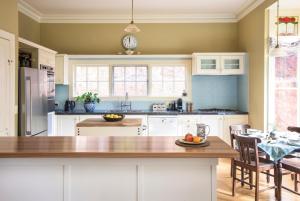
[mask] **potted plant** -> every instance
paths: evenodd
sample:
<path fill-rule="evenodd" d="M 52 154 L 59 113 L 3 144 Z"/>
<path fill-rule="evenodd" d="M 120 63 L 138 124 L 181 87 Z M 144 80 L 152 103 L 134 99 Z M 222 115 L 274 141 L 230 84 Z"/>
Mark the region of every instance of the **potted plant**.
<path fill-rule="evenodd" d="M 84 109 L 85 107 L 86 112 L 93 112 L 95 109 L 95 104 L 100 102 L 100 98 L 99 98 L 97 93 L 87 92 L 85 93 L 80 96 L 76 97 L 76 101 L 81 102 L 84 104 Z"/>

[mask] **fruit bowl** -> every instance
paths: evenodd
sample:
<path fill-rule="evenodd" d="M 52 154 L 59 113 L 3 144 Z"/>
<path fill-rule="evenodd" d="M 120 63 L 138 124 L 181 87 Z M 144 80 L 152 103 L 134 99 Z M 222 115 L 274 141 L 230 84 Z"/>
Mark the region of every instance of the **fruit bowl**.
<path fill-rule="evenodd" d="M 125 115 L 123 114 L 106 114 L 102 116 L 104 117 L 103 118 L 108 122 L 115 122 L 123 120 L 125 117 Z"/>

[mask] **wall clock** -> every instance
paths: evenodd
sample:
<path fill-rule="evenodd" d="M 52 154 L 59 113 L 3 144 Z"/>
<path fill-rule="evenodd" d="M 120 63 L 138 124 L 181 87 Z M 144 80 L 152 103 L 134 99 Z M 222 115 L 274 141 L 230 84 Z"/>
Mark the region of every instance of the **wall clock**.
<path fill-rule="evenodd" d="M 138 42 L 136 37 L 132 34 L 127 34 L 129 35 L 125 35 L 122 39 L 122 46 L 127 50 L 133 50 L 137 48 Z"/>

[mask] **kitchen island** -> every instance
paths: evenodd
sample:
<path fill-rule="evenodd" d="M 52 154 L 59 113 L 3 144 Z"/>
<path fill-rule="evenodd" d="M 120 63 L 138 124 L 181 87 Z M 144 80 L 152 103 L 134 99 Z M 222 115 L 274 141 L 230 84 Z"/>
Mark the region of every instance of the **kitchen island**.
<path fill-rule="evenodd" d="M 0 190 L 1 200 L 8 201 L 80 201 L 84 200 L 93 201 L 178 201 L 216 201 L 216 167 L 218 163 L 218 158 L 231 158 L 237 156 L 237 152 L 232 149 L 224 142 L 217 137 L 209 137 L 210 146 L 199 148 L 186 148 L 175 145 L 176 137 L 144 137 L 140 136 L 114 137 L 76 136 L 78 137 L 6 137 L 0 138 Z"/>
<path fill-rule="evenodd" d="M 120 121 L 113 122 L 109 122 L 101 118 L 88 118 L 76 124 L 76 131 L 78 136 L 131 136 L 136 136 L 141 134 L 142 119 L 136 119 L 138 118 L 130 119 L 124 119 Z"/>

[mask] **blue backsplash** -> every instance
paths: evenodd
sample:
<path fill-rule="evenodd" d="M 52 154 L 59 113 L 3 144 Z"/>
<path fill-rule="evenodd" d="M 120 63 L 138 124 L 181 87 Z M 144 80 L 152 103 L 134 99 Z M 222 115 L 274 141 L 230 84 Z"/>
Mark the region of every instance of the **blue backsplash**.
<path fill-rule="evenodd" d="M 241 111 L 248 112 L 248 80 L 246 75 L 230 75 L 226 76 L 192 76 L 192 97 L 194 105 L 194 109 L 218 108 L 229 109 L 237 109 Z M 69 85 L 56 85 L 56 102 L 59 103 L 59 109 L 63 109 L 64 102 L 68 99 L 69 89 Z M 151 109 L 153 103 L 164 103 L 164 101 L 150 101 L 134 101 L 132 105 L 132 110 L 147 110 Z M 107 110 L 120 109 L 120 101 L 101 101 L 101 103 L 96 105 L 96 110 Z M 77 104 L 76 109 L 83 109 L 82 104 Z"/>

